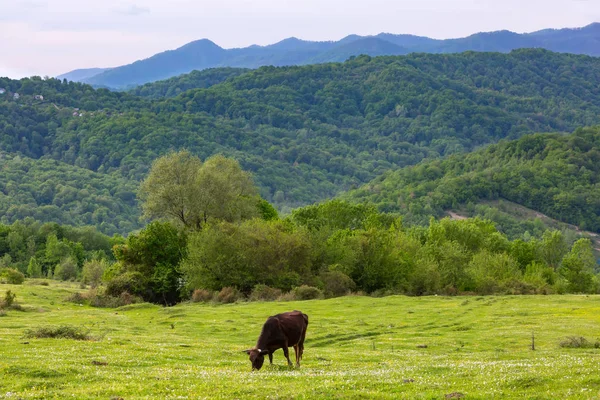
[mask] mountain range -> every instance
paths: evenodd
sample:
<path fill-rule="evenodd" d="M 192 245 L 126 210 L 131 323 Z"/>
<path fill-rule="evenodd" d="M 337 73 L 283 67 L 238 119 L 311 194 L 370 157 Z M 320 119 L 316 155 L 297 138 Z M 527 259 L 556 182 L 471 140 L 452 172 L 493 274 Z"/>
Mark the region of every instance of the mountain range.
<path fill-rule="evenodd" d="M 276 66 L 302 65 L 344 61 L 353 56 L 362 55 L 376 56 L 387 55 L 403 55 L 416 52 L 431 53 L 454 53 L 468 51 L 491 52 L 509 52 L 515 49 L 526 48 L 543 48 L 551 51 L 596 56 L 600 56 L 600 23 L 594 23 L 581 28 L 547 29 L 529 33 L 520 34 L 504 30 L 492 32 L 479 33 L 463 38 L 442 40 L 412 35 L 383 33 L 373 36 L 350 35 L 338 41 L 307 41 L 292 37 L 271 45 L 263 46 L 254 45 L 244 48 L 224 49 L 208 39 L 194 41 L 174 50 L 169 50 L 130 64 L 112 68 L 79 69 L 56 77 L 63 79 L 114 89 L 125 89 L 199 70 L 221 67 L 256 68 L 269 65 Z"/>

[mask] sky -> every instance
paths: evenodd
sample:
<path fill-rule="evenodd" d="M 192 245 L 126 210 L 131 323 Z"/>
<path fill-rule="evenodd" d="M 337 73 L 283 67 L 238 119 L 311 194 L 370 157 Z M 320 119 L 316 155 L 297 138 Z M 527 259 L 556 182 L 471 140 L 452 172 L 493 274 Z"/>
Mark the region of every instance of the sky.
<path fill-rule="evenodd" d="M 127 64 L 163 51 L 177 48 L 193 40 L 207 38 L 224 48 L 245 47 L 254 44 L 267 45 L 292 36 L 307 40 L 338 40 L 350 34 L 369 35 L 382 32 L 415 34 L 439 39 L 462 37 L 479 32 L 506 29 L 521 33 L 550 28 L 581 27 L 600 20 L 600 0 L 276 0 L 65 0 L 0 0 L 0 75 L 15 78 L 34 75 L 53 76 L 79 68 L 112 67 Z"/>

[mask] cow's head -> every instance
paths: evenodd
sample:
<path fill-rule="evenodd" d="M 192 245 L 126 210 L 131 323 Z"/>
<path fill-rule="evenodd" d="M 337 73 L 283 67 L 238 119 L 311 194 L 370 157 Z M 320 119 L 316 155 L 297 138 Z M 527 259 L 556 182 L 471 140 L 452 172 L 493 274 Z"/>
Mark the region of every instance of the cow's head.
<path fill-rule="evenodd" d="M 267 351 L 264 351 L 260 349 L 250 349 L 248 350 L 244 350 L 245 353 L 249 355 L 249 358 L 252 364 L 252 369 L 260 370 L 263 365 L 264 361 L 264 357 L 267 353 Z"/>

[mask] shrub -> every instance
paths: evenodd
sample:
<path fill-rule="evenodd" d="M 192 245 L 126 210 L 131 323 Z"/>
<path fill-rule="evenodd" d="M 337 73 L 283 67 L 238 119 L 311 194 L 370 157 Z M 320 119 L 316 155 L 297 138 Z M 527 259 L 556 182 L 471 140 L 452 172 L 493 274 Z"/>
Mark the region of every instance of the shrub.
<path fill-rule="evenodd" d="M 73 280 L 77 279 L 78 271 L 78 267 L 76 261 L 72 257 L 68 257 L 55 267 L 54 274 L 55 279 L 59 279 L 64 281 Z"/>
<path fill-rule="evenodd" d="M 205 289 L 196 289 L 192 294 L 192 301 L 195 302 L 208 302 L 212 300 L 214 296 L 213 293 Z"/>
<path fill-rule="evenodd" d="M 63 325 L 65 326 L 53 327 L 42 327 L 32 330 L 28 330 L 24 333 L 26 338 L 60 338 L 64 339 L 85 340 L 92 340 L 93 338 L 89 335 L 89 331 L 85 331 L 81 328 L 71 326 Z"/>
<path fill-rule="evenodd" d="M 134 271 L 136 272 L 126 272 L 120 275 L 114 277 L 108 281 L 106 288 L 106 294 L 110 296 L 117 297 L 121 295 L 124 292 L 130 293 L 136 295 L 140 295 L 143 293 L 145 286 L 145 278 L 140 272 Z"/>
<path fill-rule="evenodd" d="M 329 271 L 321 274 L 320 278 L 323 283 L 325 297 L 337 297 L 346 295 L 350 292 L 354 290 L 356 286 L 355 282 L 347 275 L 340 271 Z"/>
<path fill-rule="evenodd" d="M 89 305 L 93 307 L 102 308 L 116 308 L 137 303 L 143 302 L 142 298 L 131 295 L 127 292 L 123 292 L 120 296 L 116 297 L 107 295 L 99 295 L 89 298 Z"/>
<path fill-rule="evenodd" d="M 24 282 L 25 278 L 24 274 L 19 271 L 15 269 L 9 268 L 0 268 L 0 283 L 17 284 L 21 284 Z"/>
<path fill-rule="evenodd" d="M 544 293 L 544 288 L 549 291 L 550 289 L 547 284 L 542 287 L 536 288 L 534 285 L 527 282 L 515 279 L 504 283 L 503 287 L 506 294 L 517 295 L 525 295 L 540 294 Z"/>
<path fill-rule="evenodd" d="M 577 336 L 570 336 L 563 339 L 560 343 L 560 347 L 567 348 L 600 348 L 600 341 L 596 340 L 595 342 L 589 342 L 585 337 Z"/>
<path fill-rule="evenodd" d="M 293 301 L 296 300 L 293 292 L 292 291 L 283 294 L 277 298 L 277 301 L 285 302 L 289 301 Z"/>
<path fill-rule="evenodd" d="M 323 297 L 323 292 L 319 289 L 315 287 L 304 285 L 295 288 L 289 293 L 292 293 L 294 300 L 307 300 L 318 299 Z"/>
<path fill-rule="evenodd" d="M 112 296 L 104 293 L 100 293 L 95 289 L 91 289 L 87 292 L 83 293 L 79 292 L 75 293 L 66 299 L 68 301 L 79 304 L 88 304 L 93 307 L 104 308 L 115 308 L 136 303 L 142 302 L 141 298 L 134 296 L 127 292 L 123 292 L 118 296 Z"/>
<path fill-rule="evenodd" d="M 119 296 L 118 298 L 119 302 L 119 307 L 127 305 L 130 305 L 141 301 L 141 299 L 127 292 L 122 292 Z"/>
<path fill-rule="evenodd" d="M 96 288 L 100 283 L 105 270 L 108 268 L 108 263 L 104 260 L 92 260 L 87 262 L 83 265 L 82 272 L 82 283 L 89 284 L 92 288 Z"/>
<path fill-rule="evenodd" d="M 13 306 L 16 296 L 17 295 L 8 290 L 5 295 L 4 299 L 0 299 L 0 309 L 2 309 L 9 308 Z"/>
<path fill-rule="evenodd" d="M 278 299 L 282 295 L 282 291 L 279 289 L 270 287 L 262 284 L 257 284 L 254 288 L 251 293 L 249 299 L 251 301 L 273 301 Z"/>
<path fill-rule="evenodd" d="M 66 301 L 79 304 L 86 303 L 88 300 L 88 296 L 86 296 L 86 294 L 78 292 L 77 292 L 66 298 Z"/>
<path fill-rule="evenodd" d="M 396 295 L 400 294 L 402 293 L 396 290 L 392 289 L 387 288 L 389 289 L 379 289 L 372 292 L 370 294 L 371 297 L 378 298 Z"/>
<path fill-rule="evenodd" d="M 217 301 L 221 303 L 233 303 L 244 298 L 243 294 L 237 289 L 232 287 L 223 287 L 217 295 Z"/>

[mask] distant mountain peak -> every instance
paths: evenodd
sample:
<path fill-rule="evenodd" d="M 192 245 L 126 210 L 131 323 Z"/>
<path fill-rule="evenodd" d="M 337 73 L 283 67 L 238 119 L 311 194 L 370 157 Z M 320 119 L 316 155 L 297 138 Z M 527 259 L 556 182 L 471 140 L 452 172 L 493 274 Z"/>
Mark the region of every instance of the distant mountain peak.
<path fill-rule="evenodd" d="M 208 48 L 224 50 L 224 49 L 212 41 L 206 38 L 203 39 L 195 40 L 180 47 L 176 50 L 183 50 L 193 48 Z"/>

